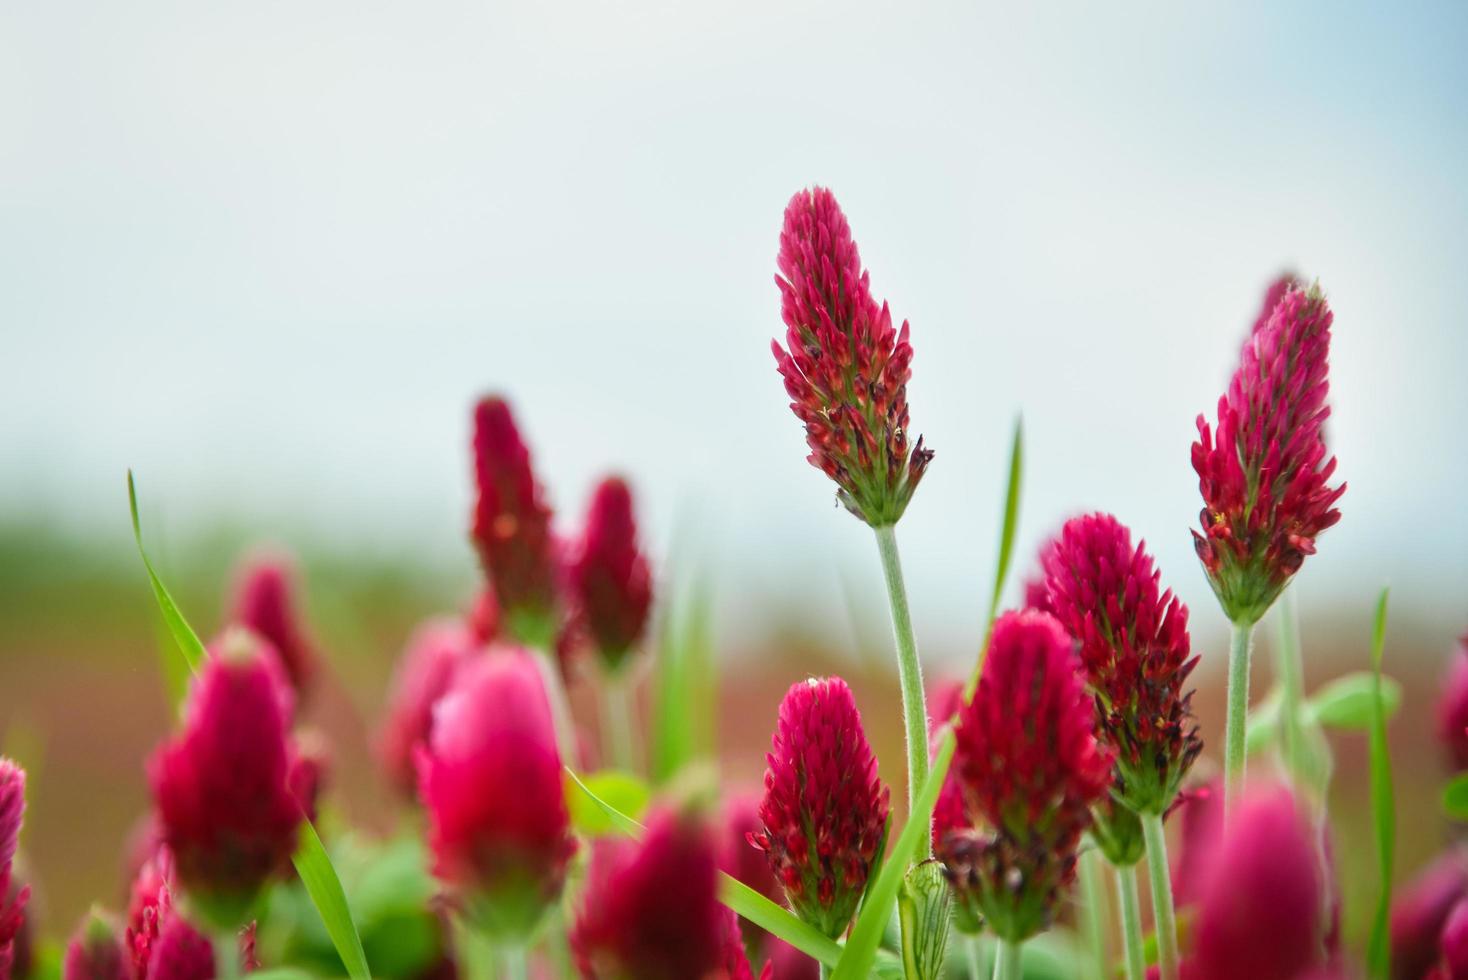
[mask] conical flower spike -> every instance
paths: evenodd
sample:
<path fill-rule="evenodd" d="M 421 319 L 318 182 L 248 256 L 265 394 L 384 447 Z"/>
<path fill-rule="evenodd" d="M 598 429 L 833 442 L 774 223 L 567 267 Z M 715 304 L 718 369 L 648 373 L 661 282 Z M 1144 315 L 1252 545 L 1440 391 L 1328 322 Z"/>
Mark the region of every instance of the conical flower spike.
<path fill-rule="evenodd" d="M 1216 432 L 1198 416 L 1199 440 L 1192 446 L 1192 460 L 1205 504 L 1194 539 L 1196 550 L 1225 613 L 1237 625 L 1257 622 L 1315 547 L 1315 538 L 1341 518 L 1335 506 L 1346 485 L 1329 486 L 1336 460 L 1327 457 L 1322 427 L 1329 414 L 1327 369 L 1332 313 L 1319 289 L 1288 288 L 1267 319 L 1248 339 L 1229 389 L 1219 401 Z"/>
<path fill-rule="evenodd" d="M 500 397 L 487 397 L 475 408 L 473 446 L 477 493 L 471 533 L 483 567 L 490 580 L 506 626 L 515 640 L 547 651 L 554 637 L 558 578 L 556 552 L 551 529 L 552 517 L 532 468 L 530 454 L 507 403 Z"/>
<path fill-rule="evenodd" d="M 723 972 L 728 925 L 725 909 L 718 902 L 715 846 L 709 831 L 691 815 L 657 809 L 647 822 L 647 832 L 640 843 L 603 838 L 594 845 L 581 911 L 570 934 L 570 943 L 583 980 L 711 980 Z"/>
<path fill-rule="evenodd" d="M 622 479 L 613 477 L 603 480 L 595 490 L 583 534 L 570 568 L 571 585 L 586 629 L 609 668 L 617 670 L 645 631 L 652 599 L 651 580 L 647 560 L 639 549 L 631 491 Z"/>
<path fill-rule="evenodd" d="M 251 560 L 239 572 L 233 603 L 232 623 L 248 629 L 267 642 L 278 655 L 293 688 L 298 692 L 304 690 L 316 668 L 315 653 L 305 631 L 298 607 L 299 590 L 293 565 L 286 557 L 262 555 Z"/>
<path fill-rule="evenodd" d="M 25 772 L 11 760 L 0 756 L 0 980 L 8 980 L 13 967 L 22 959 L 16 948 L 25 924 L 25 908 L 29 895 L 29 886 L 13 887 L 12 874 L 25 808 Z"/>
<path fill-rule="evenodd" d="M 115 926 L 95 911 L 89 915 L 68 945 L 63 958 L 61 976 L 63 980 L 131 980 L 130 962 Z"/>
<path fill-rule="evenodd" d="M 428 746 L 418 752 L 420 795 L 429 815 L 428 836 L 437 877 L 452 890 L 469 921 L 489 935 L 511 942 L 523 942 L 562 892 L 567 863 L 574 850 L 564 795 L 562 769 L 545 691 L 532 654 L 517 648 L 497 648 L 477 658 L 462 669 L 452 691 L 439 702 Z"/>
<path fill-rule="evenodd" d="M 889 790 L 881 784 L 851 691 L 842 678 L 834 677 L 802 681 L 791 687 L 781 705 L 764 778 L 765 794 L 759 810 L 761 829 L 750 836 L 751 843 L 764 850 L 793 910 L 802 918 L 832 938 L 841 934 L 847 927 L 883 845 L 889 810 Z"/>
<path fill-rule="evenodd" d="M 845 217 L 830 190 L 819 188 L 797 192 L 786 208 L 778 261 L 783 320 L 786 326 L 785 347 L 772 340 L 772 349 L 795 415 L 805 426 L 811 461 L 838 485 L 838 498 L 848 510 L 873 527 L 891 526 L 901 517 L 932 456 L 920 438 L 909 448 L 907 387 L 912 356 L 906 321 L 895 331 L 888 305 L 876 303 Z"/>
<path fill-rule="evenodd" d="M 1198 659 L 1190 654 L 1186 607 L 1159 587 L 1160 576 L 1142 542 L 1133 546 L 1130 531 L 1110 514 L 1096 514 L 1071 519 L 1042 557 L 1048 605 L 1069 634 L 1078 641 L 1087 684 L 1096 701 L 1099 737 L 1116 754 L 1115 796 L 1130 810 L 1159 816 L 1171 805 L 1179 786 L 1203 746 L 1191 710 L 1192 692 L 1182 690 Z"/>
<path fill-rule="evenodd" d="M 1003 941 L 1018 943 L 1049 927 L 1065 889 L 1074 879 L 1078 841 L 1091 822 L 1090 810 L 1109 790 L 1112 758 L 1094 739 L 1094 712 L 1086 695 L 1071 642 L 1059 623 L 1043 612 L 1007 612 L 996 621 L 976 695 L 959 715 L 955 761 L 967 813 L 982 819 L 982 826 L 948 831 L 936 850 L 960 903 L 970 916 L 984 920 Z"/>
<path fill-rule="evenodd" d="M 249 910 L 267 879 L 288 867 L 302 813 L 289 785 L 289 753 L 286 732 L 290 698 L 277 667 L 253 635 L 233 630 L 211 647 L 210 654 L 188 697 L 182 732 L 163 745 L 149 761 L 149 776 L 165 842 L 174 857 L 176 875 L 195 907 L 217 927 L 238 927 L 248 920 Z"/>

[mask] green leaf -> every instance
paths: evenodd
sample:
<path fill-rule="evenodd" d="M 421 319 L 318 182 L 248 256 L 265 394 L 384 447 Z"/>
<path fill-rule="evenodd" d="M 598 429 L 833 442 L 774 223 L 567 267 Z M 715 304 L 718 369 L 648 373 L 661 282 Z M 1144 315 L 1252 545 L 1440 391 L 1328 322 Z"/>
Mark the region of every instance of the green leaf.
<path fill-rule="evenodd" d="M 1377 603 L 1373 632 L 1371 658 L 1374 686 L 1373 708 L 1369 738 L 1370 791 L 1379 865 L 1380 890 L 1368 948 L 1368 966 L 1371 977 L 1388 978 L 1390 970 L 1389 915 L 1394 864 L 1395 820 L 1393 778 L 1386 729 L 1387 713 L 1381 672 L 1389 590 L 1383 589 Z"/>
<path fill-rule="evenodd" d="M 831 976 L 831 980 L 864 980 L 871 972 L 883 934 L 891 917 L 901 883 L 914 857 L 931 832 L 931 816 L 954 753 L 955 739 L 951 729 L 944 734 L 928 777 L 916 799 L 915 805 L 886 862 L 862 904 L 856 923 L 852 928 L 844 951 Z"/>
<path fill-rule="evenodd" d="M 1245 749 L 1247 755 L 1252 755 L 1267 749 L 1275 743 L 1279 736 L 1279 723 L 1283 702 L 1283 690 L 1276 685 L 1264 699 L 1250 709 L 1246 724 Z"/>
<path fill-rule="evenodd" d="M 206 655 L 204 646 L 186 620 L 169 592 L 157 574 L 143 546 L 135 487 L 132 473 L 129 469 L 127 476 L 129 503 L 135 541 L 146 570 L 164 622 L 173 640 L 173 647 L 183 659 L 186 669 L 181 669 L 177 663 L 165 663 L 163 670 L 176 706 L 181 700 L 184 691 L 178 688 L 178 679 L 198 670 L 203 663 Z"/>
<path fill-rule="evenodd" d="M 1346 729 L 1368 730 L 1373 721 L 1378 680 L 1378 674 L 1362 671 L 1344 675 L 1325 684 L 1305 703 L 1306 716 L 1326 727 Z M 1380 675 L 1379 682 L 1385 715 L 1388 719 L 1394 716 L 1401 704 L 1402 692 L 1400 684 L 1390 677 Z"/>
<path fill-rule="evenodd" d="M 603 836 L 616 832 L 627 833 L 628 829 L 618 821 L 625 816 L 633 821 L 640 819 L 651 798 L 651 789 L 638 777 L 621 770 L 605 770 L 587 775 L 584 780 L 567 768 L 568 791 L 567 801 L 573 827 L 581 834 L 591 837 Z"/>
<path fill-rule="evenodd" d="M 1459 821 L 1468 821 L 1468 773 L 1463 773 L 1456 776 L 1445 785 L 1442 792 L 1441 801 L 1442 812 L 1449 818 Z"/>
<path fill-rule="evenodd" d="M 990 624 L 997 615 L 1003 590 L 1011 563 L 1017 529 L 1023 465 L 1023 438 L 1022 417 L 1017 417 L 1014 424 L 1006 494 L 1004 516 L 996 565 L 996 573 L 988 617 Z"/>
<path fill-rule="evenodd" d="M 681 769 L 698 758 L 712 754 L 716 714 L 712 668 L 712 643 L 710 635 L 710 601 L 705 589 L 695 586 L 690 597 L 669 603 L 661 624 L 653 696 L 650 755 L 651 776 L 655 784 L 664 784 Z"/>
<path fill-rule="evenodd" d="M 303 820 L 299 829 L 299 839 L 293 862 L 301 880 L 320 916 L 349 976 L 354 980 L 370 980 L 370 974 L 364 950 L 341 883 L 317 832 L 309 820 Z"/>

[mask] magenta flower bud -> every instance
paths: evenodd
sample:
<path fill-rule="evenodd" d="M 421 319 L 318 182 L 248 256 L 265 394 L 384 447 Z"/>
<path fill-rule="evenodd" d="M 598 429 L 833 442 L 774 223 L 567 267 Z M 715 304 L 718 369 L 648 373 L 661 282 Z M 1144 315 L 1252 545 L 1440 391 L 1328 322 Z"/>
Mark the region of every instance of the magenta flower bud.
<path fill-rule="evenodd" d="M 93 911 L 82 924 L 67 946 L 63 958 L 61 974 L 62 980 L 132 980 L 130 960 L 114 926 L 100 913 Z"/>
<path fill-rule="evenodd" d="M 476 645 L 481 647 L 486 646 L 500 637 L 501 628 L 499 604 L 492 586 L 488 586 L 480 590 L 468 615 L 467 620 L 468 629 Z"/>
<path fill-rule="evenodd" d="M 304 691 L 316 669 L 316 657 L 313 646 L 305 632 L 298 608 L 299 590 L 293 565 L 287 557 L 262 555 L 247 562 L 241 569 L 237 578 L 232 607 L 231 622 L 248 629 L 269 644 L 278 656 L 293 689 L 298 692 Z"/>
<path fill-rule="evenodd" d="M 15 859 L 25 808 L 25 772 L 11 760 L 0 756 L 0 980 L 8 980 L 14 967 L 23 963 L 28 957 L 19 949 L 25 925 L 25 909 L 30 893 L 29 887 L 13 881 Z"/>
<path fill-rule="evenodd" d="M 509 941 L 524 941 L 560 894 L 574 846 L 564 794 L 562 768 L 546 693 L 532 654 L 519 648 L 501 647 L 476 657 L 461 670 L 452 690 L 438 704 L 428 745 L 418 752 L 420 796 L 427 810 L 435 874 L 455 895 L 463 912 L 480 930 Z"/>
<path fill-rule="evenodd" d="M 1194 943 L 1189 976 L 1201 980 L 1292 980 L 1323 964 L 1324 907 L 1318 857 L 1307 820 L 1287 790 L 1282 788 L 1257 791 L 1243 802 L 1214 854 L 1207 860 L 1193 932 Z"/>
<path fill-rule="evenodd" d="M 602 481 L 594 492 L 583 535 L 570 566 L 570 581 L 582 622 L 609 668 L 619 670 L 627 655 L 645 632 L 652 600 L 651 579 L 647 561 L 639 549 L 637 529 L 630 490 L 623 480 L 612 476 Z"/>
<path fill-rule="evenodd" d="M 1441 974 L 1448 980 L 1468 980 L 1468 900 L 1460 900 L 1451 910 L 1446 920 L 1439 941 Z"/>
<path fill-rule="evenodd" d="M 1171 874 L 1175 902 L 1179 907 L 1193 903 L 1197 899 L 1208 860 L 1217 848 L 1222 831 L 1222 778 L 1216 779 L 1180 794 L 1174 807 L 1180 827 L 1180 839 Z"/>
<path fill-rule="evenodd" d="M 215 951 L 210 940 L 181 917 L 174 914 L 164 922 L 148 963 L 147 980 L 212 980 L 216 975 Z"/>
<path fill-rule="evenodd" d="M 1443 683 L 1436 710 L 1436 733 L 1454 771 L 1468 770 L 1468 633 L 1460 639 Z"/>
<path fill-rule="evenodd" d="M 451 620 L 431 620 L 416 629 L 395 669 L 389 690 L 386 718 L 377 741 L 378 757 L 387 775 L 395 787 L 407 797 L 417 799 L 418 780 L 415 760 L 419 747 L 426 744 L 432 729 L 434 706 L 449 690 L 458 671 L 474 657 L 477 645 L 469 630 L 461 623 Z"/>
<path fill-rule="evenodd" d="M 288 783 L 287 694 L 254 636 L 235 630 L 214 644 L 186 702 L 182 732 L 159 748 L 149 762 L 149 777 L 164 839 L 173 856 L 177 877 L 202 915 L 219 927 L 242 925 L 264 883 L 289 866 L 302 813 Z"/>
<path fill-rule="evenodd" d="M 1266 289 L 1261 305 L 1250 330 L 1250 336 L 1259 333 L 1268 323 L 1276 307 L 1290 290 L 1303 288 L 1294 274 L 1286 272 L 1275 278 Z"/>
<path fill-rule="evenodd" d="M 319 800 L 325 786 L 330 766 L 330 750 L 325 735 L 317 729 L 303 729 L 290 740 L 289 763 L 287 783 L 305 818 L 315 822 Z"/>
<path fill-rule="evenodd" d="M 1078 642 L 1088 687 L 1095 698 L 1099 738 L 1117 757 L 1112 794 L 1128 809 L 1139 813 L 1160 815 L 1170 806 L 1182 781 L 1203 747 L 1191 708 L 1192 692 L 1182 690 L 1198 659 L 1190 654 L 1186 607 L 1159 586 L 1160 575 L 1141 541 L 1134 548 L 1129 530 L 1109 514 L 1095 514 L 1071 519 L 1042 556 L 1049 606 L 1069 634 Z"/>
<path fill-rule="evenodd" d="M 1468 851 L 1455 846 L 1442 854 L 1395 894 L 1390 919 L 1392 958 L 1392 977 L 1396 980 L 1415 980 L 1425 974 L 1438 959 L 1439 941 L 1450 914 L 1458 903 L 1468 897 Z"/>
<path fill-rule="evenodd" d="M 691 980 L 717 977 L 724 965 L 726 918 L 718 900 L 715 845 L 707 829 L 692 816 L 660 808 L 650 816 L 643 841 L 599 839 L 593 847 L 582 906 L 569 937 L 580 975 L 586 980 Z"/>
<path fill-rule="evenodd" d="M 889 812 L 889 790 L 879 781 L 876 760 L 869 746 L 852 693 L 844 680 L 833 677 L 801 681 L 790 688 L 781 705 L 764 778 L 765 793 L 759 810 L 761 829 L 749 837 L 752 844 L 764 851 L 791 907 L 801 918 L 834 938 L 846 929 L 884 843 Z"/>
<path fill-rule="evenodd" d="M 532 469 L 531 458 L 506 401 L 498 397 L 486 397 L 475 408 L 473 446 L 477 491 L 471 534 L 510 635 L 520 642 L 546 650 L 554 637 L 558 579 L 556 549 L 551 530 L 552 514 Z"/>
<path fill-rule="evenodd" d="M 1093 709 L 1083 687 L 1079 663 L 1069 638 L 1055 618 L 1037 611 L 1007 612 L 996 620 L 975 698 L 959 713 L 953 766 L 958 775 L 966 811 L 983 824 L 948 832 L 935 850 L 967 916 L 985 921 L 1000 938 L 1019 943 L 1050 926 L 1064 890 L 1074 879 L 1077 843 L 1091 822 L 1090 808 L 1108 793 L 1113 758 L 1095 739 Z"/>
<path fill-rule="evenodd" d="M 721 958 L 722 973 L 716 973 L 717 980 L 755 980 L 745 949 L 739 924 L 738 918 L 732 910 L 721 906 L 720 915 Z"/>
<path fill-rule="evenodd" d="M 1336 462 L 1327 458 L 1322 426 L 1329 414 L 1327 369 L 1332 314 L 1320 290 L 1291 288 L 1278 301 L 1265 324 L 1249 337 L 1228 391 L 1219 400 L 1216 433 L 1198 416 L 1199 439 L 1191 450 L 1205 505 L 1194 538 L 1196 550 L 1226 615 L 1235 623 L 1252 624 L 1264 614 L 1307 556 L 1315 552 L 1315 538 L 1341 518 L 1335 506 L 1346 485 L 1329 486 Z"/>
<path fill-rule="evenodd" d="M 874 528 L 895 524 L 904 512 L 933 455 L 920 437 L 909 450 L 907 390 L 912 353 L 907 322 L 895 331 L 888 305 L 876 303 L 845 217 L 830 190 L 817 188 L 796 193 L 785 210 L 776 281 L 782 296 L 782 317 L 787 328 L 784 347 L 772 340 L 772 349 L 795 415 L 805 425 L 810 462 L 837 483 L 839 500 L 849 511 Z"/>

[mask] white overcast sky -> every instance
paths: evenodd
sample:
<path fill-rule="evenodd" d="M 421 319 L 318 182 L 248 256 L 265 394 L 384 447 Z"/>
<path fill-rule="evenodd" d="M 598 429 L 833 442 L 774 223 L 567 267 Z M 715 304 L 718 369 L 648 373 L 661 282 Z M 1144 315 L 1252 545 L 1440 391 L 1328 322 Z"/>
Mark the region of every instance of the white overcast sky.
<path fill-rule="evenodd" d="M 203 527 L 222 516 L 280 535 L 401 546 L 466 562 L 468 404 L 481 391 L 513 397 L 558 507 L 579 512 L 594 476 L 613 466 L 632 474 L 659 548 L 680 521 L 697 528 L 729 602 L 756 611 L 772 596 L 809 596 L 813 616 L 840 616 L 843 573 L 865 591 L 878 583 L 873 546 L 805 456 L 767 348 L 781 328 L 772 276 L 782 205 L 803 184 L 831 185 L 847 210 L 878 293 L 913 325 L 912 424 L 939 453 L 900 531 L 924 639 L 962 645 L 975 635 L 993 554 L 1008 428 L 1022 410 L 1030 443 L 1020 566 L 1040 536 L 1078 508 L 1111 508 L 1153 544 L 1166 577 L 1210 625 L 1218 620 L 1188 540 L 1200 503 L 1188 456 L 1195 414 L 1213 408 L 1264 283 L 1283 266 L 1322 281 L 1336 309 L 1330 437 L 1349 485 L 1344 514 L 1300 579 L 1307 600 L 1364 611 L 1380 583 L 1449 629 L 1468 621 L 1468 393 L 1468 6 L 1445 4 L 1135 4 L 1109 5 L 606 2 L 0 2 L 0 514 L 44 514 L 108 536 L 124 533 L 123 470 L 136 467 L 151 507 L 169 528 Z"/>

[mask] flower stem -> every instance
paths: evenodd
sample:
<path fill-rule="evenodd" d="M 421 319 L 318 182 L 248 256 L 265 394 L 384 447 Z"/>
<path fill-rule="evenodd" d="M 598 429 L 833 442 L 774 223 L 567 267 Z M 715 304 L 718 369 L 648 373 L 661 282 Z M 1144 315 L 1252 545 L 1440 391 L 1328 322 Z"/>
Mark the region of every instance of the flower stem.
<path fill-rule="evenodd" d="M 215 963 L 215 975 L 218 980 L 231 980 L 240 976 L 239 937 L 237 931 L 232 929 L 221 929 L 213 937 L 213 943 Z"/>
<path fill-rule="evenodd" d="M 504 980 L 526 980 L 527 974 L 527 959 L 525 946 L 516 944 L 503 946 L 501 951 L 502 971 Z"/>
<path fill-rule="evenodd" d="M 978 936 L 972 935 L 966 938 L 965 943 L 967 954 L 970 980 L 983 980 L 983 953 Z"/>
<path fill-rule="evenodd" d="M 624 669 L 607 677 L 603 685 L 605 740 L 613 764 L 623 770 L 636 773 L 637 752 L 633 705 L 635 692 L 629 664 Z"/>
<path fill-rule="evenodd" d="M 1102 857 L 1096 848 L 1092 846 L 1084 849 L 1079 858 L 1079 872 L 1082 896 L 1080 919 L 1083 933 L 1089 945 L 1093 960 L 1093 980 L 1108 980 L 1109 965 L 1106 938 L 1107 928 L 1102 877 Z"/>
<path fill-rule="evenodd" d="M 1161 814 L 1140 814 L 1145 842 L 1153 907 L 1154 928 L 1156 933 L 1161 980 L 1177 980 L 1179 967 L 1179 958 L 1174 903 L 1163 823 Z"/>
<path fill-rule="evenodd" d="M 928 723 L 921 669 L 895 535 L 895 525 L 874 528 L 889 596 L 897 654 L 905 728 L 908 769 L 908 812 L 912 813 L 918 792 L 928 776 Z M 931 855 L 931 835 L 926 835 L 927 856 Z"/>
<path fill-rule="evenodd" d="M 1022 977 L 1021 962 L 1021 943 L 1001 938 L 998 942 L 993 975 L 994 980 L 1018 980 Z"/>
<path fill-rule="evenodd" d="M 1146 969 L 1138 894 L 1136 865 L 1115 867 L 1116 871 L 1127 979 L 1132 980 L 1145 980 Z"/>
<path fill-rule="evenodd" d="M 1229 662 L 1225 748 L 1224 818 L 1227 825 L 1237 804 L 1245 776 L 1245 746 L 1246 720 L 1249 696 L 1249 663 L 1252 651 L 1253 623 L 1235 623 L 1232 629 Z"/>
<path fill-rule="evenodd" d="M 1298 793 L 1313 791 L 1314 787 L 1306 785 L 1303 734 L 1300 716 L 1303 682 L 1303 672 L 1298 621 L 1292 590 L 1287 587 L 1280 597 L 1278 607 L 1279 639 L 1277 650 L 1277 670 L 1282 694 L 1279 720 L 1280 726 L 1281 750 L 1286 769 Z"/>

